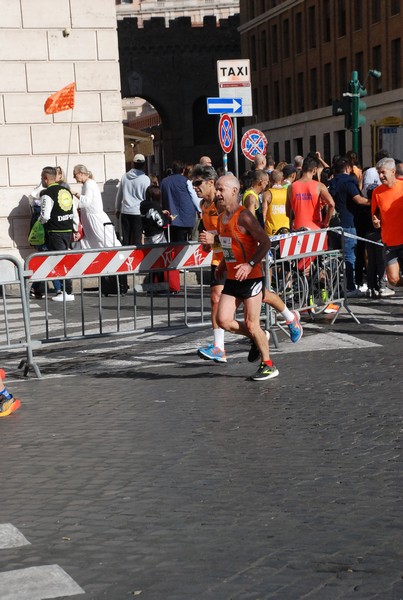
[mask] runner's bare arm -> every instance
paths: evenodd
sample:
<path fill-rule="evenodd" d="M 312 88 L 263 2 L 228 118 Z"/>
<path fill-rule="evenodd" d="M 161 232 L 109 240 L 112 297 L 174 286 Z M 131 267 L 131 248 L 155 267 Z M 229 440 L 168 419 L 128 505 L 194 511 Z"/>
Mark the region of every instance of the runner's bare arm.
<path fill-rule="evenodd" d="M 335 208 L 335 203 L 330 193 L 325 185 L 319 182 L 319 194 L 321 199 L 327 206 L 326 214 L 324 219 L 321 225 L 325 228 L 329 226 L 330 219 L 333 215 Z"/>
<path fill-rule="evenodd" d="M 263 223 L 265 223 L 267 215 L 268 208 L 272 201 L 272 196 L 271 191 L 267 189 L 262 195 L 262 209 Z"/>

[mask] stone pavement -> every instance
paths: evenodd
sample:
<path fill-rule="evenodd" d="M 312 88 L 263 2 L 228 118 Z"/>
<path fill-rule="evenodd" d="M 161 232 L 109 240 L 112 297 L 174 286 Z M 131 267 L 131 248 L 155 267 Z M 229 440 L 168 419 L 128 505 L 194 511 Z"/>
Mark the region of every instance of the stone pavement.
<path fill-rule="evenodd" d="M 3 457 L 0 468 L 2 515 L 0 523 L 15 527 L 29 543 L 0 546 L 0 600 L 30 600 L 59 597 L 117 600 L 136 597 L 146 600 L 273 600 L 399 600 L 403 599 L 402 464 L 402 423 L 401 396 L 403 301 L 398 298 L 374 304 L 358 303 L 361 325 L 341 316 L 332 327 L 327 319 L 307 327 L 301 343 L 294 346 L 282 336 L 280 350 L 272 354 L 281 376 L 261 384 L 247 379 L 257 366 L 246 363 L 247 343 L 230 336 L 227 348 L 230 358 L 226 365 L 200 361 L 194 353 L 195 346 L 209 335 L 209 330 L 147 334 L 114 340 L 92 340 L 68 346 L 49 346 L 40 351 L 39 361 L 44 378 L 23 380 L 13 370 L 9 375 L 10 389 L 24 401 L 21 410 L 0 422 Z M 38 581 L 35 593 L 15 595 L 12 584 L 27 568 L 56 565 L 72 581 L 60 583 L 59 595 L 42 595 Z"/>

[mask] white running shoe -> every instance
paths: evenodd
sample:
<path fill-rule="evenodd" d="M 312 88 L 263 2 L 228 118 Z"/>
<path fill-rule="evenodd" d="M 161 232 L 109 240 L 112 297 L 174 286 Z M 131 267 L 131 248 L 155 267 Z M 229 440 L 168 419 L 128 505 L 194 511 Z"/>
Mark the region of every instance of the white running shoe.
<path fill-rule="evenodd" d="M 64 300 L 67 302 L 76 300 L 74 294 L 68 294 L 63 292 L 63 293 L 58 294 L 50 299 L 52 299 L 52 301 L 59 302 L 63 302 Z"/>

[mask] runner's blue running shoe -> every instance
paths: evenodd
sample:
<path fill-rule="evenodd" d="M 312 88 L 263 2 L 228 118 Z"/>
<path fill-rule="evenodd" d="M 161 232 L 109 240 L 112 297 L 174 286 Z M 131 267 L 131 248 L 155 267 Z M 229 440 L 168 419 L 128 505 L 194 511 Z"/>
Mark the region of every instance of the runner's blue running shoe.
<path fill-rule="evenodd" d="M 215 362 L 227 362 L 227 360 L 225 352 L 221 350 L 216 346 L 211 344 L 205 348 L 198 348 L 198 355 L 202 358 L 206 360 L 212 360 Z"/>
<path fill-rule="evenodd" d="M 293 343 L 297 343 L 301 338 L 303 334 L 303 329 L 300 320 L 300 316 L 297 310 L 290 311 L 294 314 L 294 320 L 286 323 L 290 333 L 290 338 Z"/>

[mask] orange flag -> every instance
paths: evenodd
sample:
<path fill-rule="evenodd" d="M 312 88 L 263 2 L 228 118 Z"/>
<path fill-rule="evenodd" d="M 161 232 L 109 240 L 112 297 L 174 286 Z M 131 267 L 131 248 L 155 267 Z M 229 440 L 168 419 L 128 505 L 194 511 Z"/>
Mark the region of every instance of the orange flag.
<path fill-rule="evenodd" d="M 75 83 L 73 82 L 52 95 L 47 99 L 44 105 L 44 110 L 46 114 L 52 114 L 66 110 L 74 108 Z"/>

